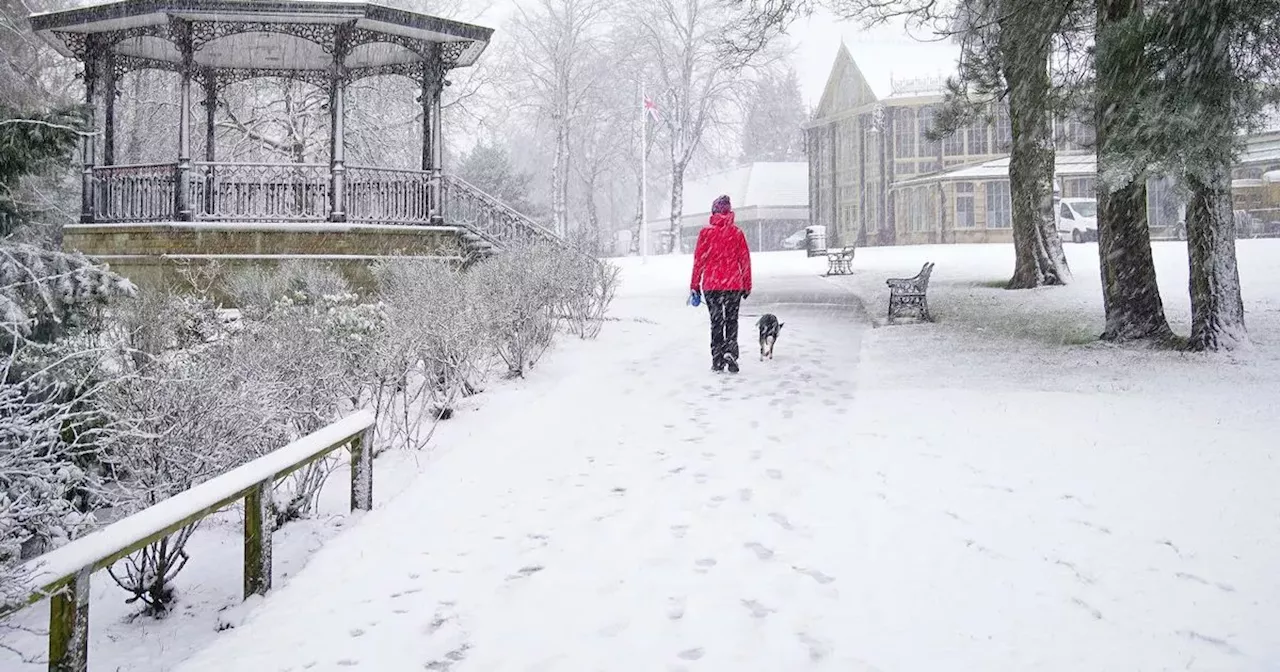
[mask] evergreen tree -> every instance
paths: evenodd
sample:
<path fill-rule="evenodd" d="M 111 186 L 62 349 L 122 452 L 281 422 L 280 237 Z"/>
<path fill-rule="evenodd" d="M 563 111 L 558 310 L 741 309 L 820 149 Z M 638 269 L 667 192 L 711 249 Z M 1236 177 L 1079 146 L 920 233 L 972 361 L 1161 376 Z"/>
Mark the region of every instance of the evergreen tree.
<path fill-rule="evenodd" d="M 805 160 L 804 146 L 801 126 L 807 119 L 797 74 L 794 68 L 789 68 L 784 74 L 769 73 L 758 81 L 749 104 L 742 136 L 742 162 L 771 161 L 780 162 Z"/>
<path fill-rule="evenodd" d="M 460 160 L 458 167 L 458 175 L 467 182 L 526 216 L 534 217 L 539 214 L 529 201 L 531 175 L 517 171 L 513 166 L 507 150 L 499 145 L 489 144 L 482 141 Z"/>
<path fill-rule="evenodd" d="M 84 111 L 78 107 L 67 107 L 44 112 L 21 111 L 0 103 L 0 237 L 7 236 L 33 213 L 23 206 L 20 191 L 22 179 L 42 174 L 66 165 L 77 144 L 84 121 Z"/>

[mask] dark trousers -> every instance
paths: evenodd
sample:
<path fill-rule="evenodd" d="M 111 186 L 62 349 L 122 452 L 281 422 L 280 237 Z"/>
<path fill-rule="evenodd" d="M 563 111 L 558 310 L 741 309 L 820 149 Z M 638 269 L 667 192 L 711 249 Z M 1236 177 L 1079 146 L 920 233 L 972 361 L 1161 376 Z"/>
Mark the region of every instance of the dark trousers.
<path fill-rule="evenodd" d="M 711 332 L 711 349 L 714 365 L 719 366 L 725 364 L 725 354 L 731 354 L 735 360 L 739 358 L 738 329 L 739 309 L 743 292 L 714 290 L 702 293 L 710 314 Z"/>

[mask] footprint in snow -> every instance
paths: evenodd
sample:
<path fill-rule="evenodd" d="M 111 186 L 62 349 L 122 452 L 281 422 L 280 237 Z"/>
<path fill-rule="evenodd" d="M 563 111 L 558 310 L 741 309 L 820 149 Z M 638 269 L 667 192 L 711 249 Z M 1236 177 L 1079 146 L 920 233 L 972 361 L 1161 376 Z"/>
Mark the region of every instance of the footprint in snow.
<path fill-rule="evenodd" d="M 680 620 L 685 614 L 685 597 L 669 597 L 666 612 L 668 620 Z"/>
<path fill-rule="evenodd" d="M 672 536 L 678 539 L 684 538 L 687 532 L 689 525 L 672 525 L 670 529 Z"/>
<path fill-rule="evenodd" d="M 748 502 L 752 500 L 754 493 L 750 488 L 743 488 L 738 491 L 739 500 L 743 502 Z"/>
<path fill-rule="evenodd" d="M 768 514 L 769 518 L 785 530 L 790 531 L 794 531 L 795 527 L 784 514 L 773 512 Z"/>
<path fill-rule="evenodd" d="M 761 619 L 777 611 L 762 604 L 755 600 L 749 600 L 743 599 L 742 604 L 749 612 L 752 618 Z"/>
<path fill-rule="evenodd" d="M 783 476 L 783 472 L 780 470 L 775 468 L 771 468 L 766 470 L 766 475 L 770 478 L 776 480 L 780 480 Z"/>
<path fill-rule="evenodd" d="M 677 656 L 682 659 L 692 661 L 701 659 L 704 655 L 704 649 L 699 647 L 697 648 L 687 649 L 678 653 Z"/>
<path fill-rule="evenodd" d="M 743 546 L 754 553 L 759 560 L 771 560 L 774 556 L 774 551 L 757 542 L 748 542 Z"/>
<path fill-rule="evenodd" d="M 808 648 L 809 657 L 812 662 L 818 662 L 828 657 L 832 653 L 832 648 L 829 644 L 811 636 L 805 633 L 798 633 L 797 636 L 800 642 Z"/>
<path fill-rule="evenodd" d="M 808 576 L 820 584 L 826 585 L 834 582 L 835 578 L 820 571 L 812 569 L 795 566 L 792 569 L 801 574 Z"/>
<path fill-rule="evenodd" d="M 545 568 L 539 565 L 531 565 L 520 568 L 515 574 L 513 574 L 507 577 L 508 581 L 516 580 L 530 576 L 541 571 Z"/>

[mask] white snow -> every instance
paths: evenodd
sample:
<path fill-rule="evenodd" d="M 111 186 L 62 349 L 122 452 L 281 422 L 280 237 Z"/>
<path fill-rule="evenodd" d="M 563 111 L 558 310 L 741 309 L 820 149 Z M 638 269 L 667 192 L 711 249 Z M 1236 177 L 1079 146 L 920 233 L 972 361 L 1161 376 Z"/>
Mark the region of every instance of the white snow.
<path fill-rule="evenodd" d="M 1102 320 L 1095 244 L 1067 246 L 1076 281 L 1070 287 L 1008 293 L 996 287 L 1013 267 L 1009 245 L 859 249 L 849 278 L 819 278 L 827 263 L 793 252 L 756 255 L 756 290 L 742 308 L 743 373 L 735 377 L 710 373 L 704 310 L 686 307 L 688 257 L 627 259 L 613 318 L 597 341 L 564 340 L 524 379 L 471 398 L 455 419 L 440 426 L 429 460 L 409 487 L 374 508 L 311 555 L 305 567 L 255 607 L 225 615 L 232 628 L 213 637 L 214 618 L 172 633 L 175 652 L 135 638 L 139 624 L 102 623 L 95 590 L 94 666 L 126 670 L 635 670 L 1264 670 L 1280 666 L 1280 477 L 1273 440 L 1280 427 L 1280 241 L 1252 240 L 1238 244 L 1252 350 L 1225 356 L 1154 352 L 1097 344 Z M 937 324 L 882 326 L 887 278 L 913 276 L 925 261 L 936 262 L 929 295 Z M 1185 245 L 1155 244 L 1165 304 L 1175 331 L 1189 332 Z M 239 590 L 239 536 L 223 535 L 218 549 L 234 568 L 234 577 L 208 572 L 181 594 L 205 609 Z M 786 322 L 772 362 L 757 362 L 752 324 L 765 309 Z M 232 584 L 218 601 L 190 594 L 221 582 Z M 210 643 L 179 666 L 194 644 Z"/>

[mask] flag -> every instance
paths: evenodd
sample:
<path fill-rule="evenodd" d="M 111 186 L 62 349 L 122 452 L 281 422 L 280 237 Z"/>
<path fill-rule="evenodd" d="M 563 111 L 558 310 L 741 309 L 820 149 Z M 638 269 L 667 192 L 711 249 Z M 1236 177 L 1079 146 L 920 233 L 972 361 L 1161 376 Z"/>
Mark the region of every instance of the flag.
<path fill-rule="evenodd" d="M 658 111 L 656 105 L 653 100 L 646 96 L 643 100 L 644 111 L 650 114 L 655 121 L 658 121 Z"/>

